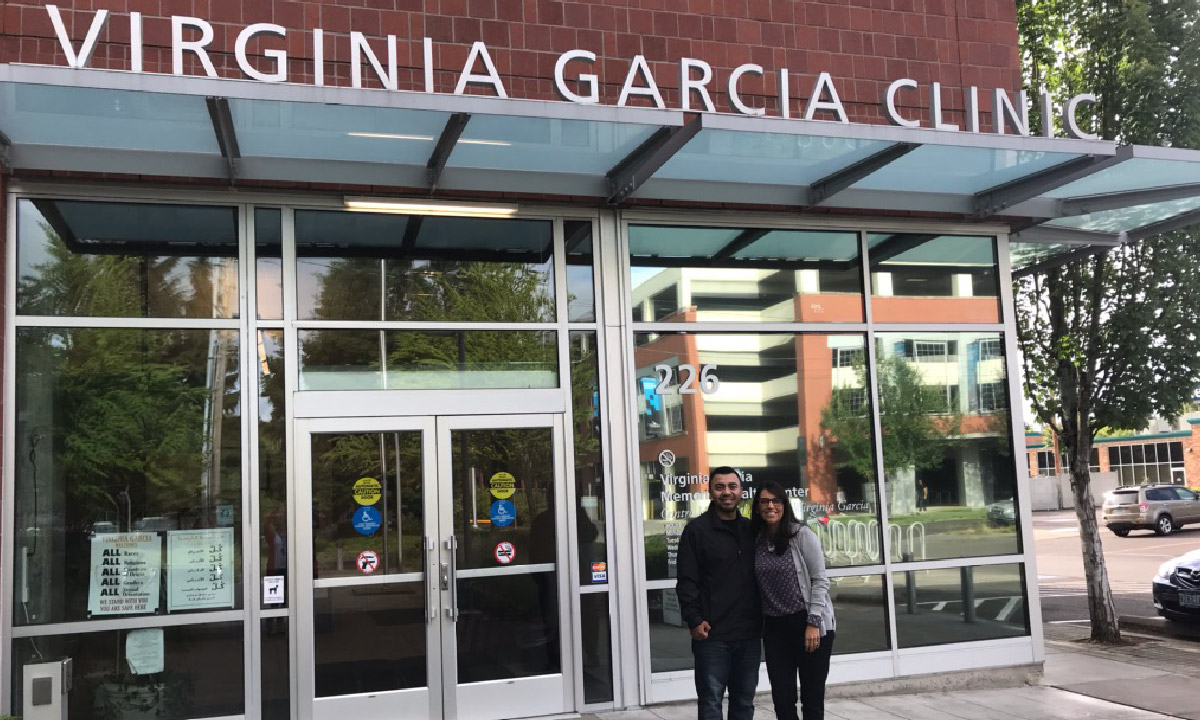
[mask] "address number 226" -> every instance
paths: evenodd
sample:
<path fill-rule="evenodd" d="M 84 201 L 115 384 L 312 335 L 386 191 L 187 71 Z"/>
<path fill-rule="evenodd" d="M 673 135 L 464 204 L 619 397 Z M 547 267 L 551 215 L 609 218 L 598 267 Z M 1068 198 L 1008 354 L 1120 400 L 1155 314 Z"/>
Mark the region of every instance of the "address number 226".
<path fill-rule="evenodd" d="M 709 394 L 716 393 L 720 386 L 720 382 L 716 373 L 717 365 L 703 364 L 698 372 L 693 364 L 680 364 L 677 369 L 679 378 L 678 384 L 672 386 L 676 368 L 666 364 L 659 364 L 654 367 L 658 380 L 655 393 L 659 395 L 676 394 L 696 394 L 698 385 L 700 393 Z"/>

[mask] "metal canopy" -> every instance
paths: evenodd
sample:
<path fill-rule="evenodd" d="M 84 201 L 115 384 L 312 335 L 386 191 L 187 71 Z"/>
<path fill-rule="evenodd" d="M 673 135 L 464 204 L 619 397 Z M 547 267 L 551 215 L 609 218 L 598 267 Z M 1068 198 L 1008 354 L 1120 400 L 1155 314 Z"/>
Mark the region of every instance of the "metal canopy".
<path fill-rule="evenodd" d="M 899 211 L 935 214 L 957 221 L 1001 222 L 1021 231 L 1013 237 L 1016 268 L 1200 223 L 1200 150 L 1116 145 L 1110 142 L 1014 136 L 524 100 L 310 86 L 23 65 L 1 65 L 0 70 L 0 155 L 10 170 L 71 171 L 395 187 L 428 194 L 480 191 L 595 198 L 616 205 L 642 200 L 785 206 L 797 209 Z"/>

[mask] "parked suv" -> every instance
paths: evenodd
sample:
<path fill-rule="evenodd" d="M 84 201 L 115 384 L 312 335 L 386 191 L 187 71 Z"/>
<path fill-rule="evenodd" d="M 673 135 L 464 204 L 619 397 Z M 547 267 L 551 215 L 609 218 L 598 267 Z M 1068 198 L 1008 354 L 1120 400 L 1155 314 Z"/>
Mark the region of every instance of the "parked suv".
<path fill-rule="evenodd" d="M 1153 530 L 1157 535 L 1167 535 L 1186 524 L 1200 523 L 1200 495 L 1184 487 L 1172 485 L 1145 485 L 1132 487 L 1122 487 L 1105 495 L 1102 517 L 1108 528 L 1119 537 L 1125 537 L 1133 529 Z"/>
<path fill-rule="evenodd" d="M 1154 604 L 1160 615 L 1173 620 L 1182 620 L 1187 619 L 1200 621 L 1200 549 L 1163 563 L 1158 570 L 1153 580 L 1152 588 Z"/>

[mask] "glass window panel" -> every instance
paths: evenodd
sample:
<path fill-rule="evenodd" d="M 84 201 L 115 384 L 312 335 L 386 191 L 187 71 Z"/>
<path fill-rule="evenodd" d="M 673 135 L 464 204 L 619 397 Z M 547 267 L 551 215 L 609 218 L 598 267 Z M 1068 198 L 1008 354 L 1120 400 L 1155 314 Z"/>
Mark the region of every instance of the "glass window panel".
<path fill-rule="evenodd" d="M 783 185 L 794 187 L 807 186 L 878 152 L 890 145 L 885 141 L 824 137 L 800 134 L 732 131 L 705 127 L 655 174 L 655 178 Z"/>
<path fill-rule="evenodd" d="M 16 338 L 16 444 L 15 561 L 23 581 L 13 590 L 22 601 L 13 623 L 27 625 L 88 620 L 91 607 L 98 608 L 109 578 L 102 552 L 108 542 L 138 551 L 149 570 L 159 562 L 161 574 L 149 573 L 139 588 L 122 583 L 121 592 L 136 589 L 140 602 L 96 611 L 93 619 L 110 619 L 130 614 L 180 612 L 241 606 L 241 444 L 239 354 L 238 331 L 203 330 L 20 328 Z M 165 591 L 186 572 L 181 553 L 166 552 L 179 541 L 196 541 L 196 533 L 175 533 L 208 529 L 224 553 L 217 564 L 228 583 L 214 598 L 185 600 Z"/>
<path fill-rule="evenodd" d="M 260 518 L 260 571 L 263 576 L 287 576 L 288 506 L 286 460 L 287 456 L 284 363 L 284 333 L 280 330 L 260 330 L 257 335 L 258 417 L 258 455 Z M 283 603 L 263 601 L 263 607 L 288 607 L 286 594 Z"/>
<path fill-rule="evenodd" d="M 556 333 L 547 331 L 406 331 L 313 330 L 300 332 L 300 390 L 454 389 L 526 389 L 559 387 Z"/>
<path fill-rule="evenodd" d="M 1200 197 L 1189 198 L 1139 205 L 1116 209 L 1097 211 L 1082 215 L 1058 218 L 1045 223 L 1043 227 L 1057 227 L 1107 233 L 1118 233 L 1134 229 L 1190 212 L 1200 207 Z"/>
<path fill-rule="evenodd" d="M 1119 448 L 1111 447 L 1106 450 L 1108 450 L 1110 468 L 1115 469 L 1120 466 L 1121 462 Z"/>
<path fill-rule="evenodd" d="M 1144 448 L 1145 454 L 1145 462 L 1152 463 L 1158 462 L 1159 458 L 1158 453 L 1158 446 L 1162 444 L 1147 443 Z"/>
<path fill-rule="evenodd" d="M 885 479 L 893 537 L 898 534 L 903 542 L 893 543 L 894 559 L 925 560 L 940 558 L 998 555 L 1021 552 L 1015 511 L 1016 471 L 1012 452 L 1010 418 L 1007 409 L 983 409 L 968 402 L 978 384 L 989 382 L 1007 383 L 1004 356 L 981 359 L 978 350 L 981 341 L 1000 339 L 997 333 L 881 333 L 877 335 L 876 381 L 878 386 Z M 965 351 L 933 363 L 914 361 L 897 352 L 897 346 L 907 341 L 954 342 Z M 1054 472 L 1054 452 L 1039 453 L 1039 472 Z"/>
<path fill-rule="evenodd" d="M 445 113 L 408 109 L 355 106 L 320 103 L 250 100 L 231 98 L 230 103 L 240 150 L 244 156 L 255 157 L 305 158 L 343 162 L 390 163 L 397 165 L 425 165 L 449 116 Z"/>
<path fill-rule="evenodd" d="M 1120 447 L 1121 460 L 1122 464 L 1128 465 L 1134 462 L 1132 446 L 1126 445 Z"/>
<path fill-rule="evenodd" d="M 541 220 L 446 217 L 305 210 L 295 212 L 297 255 L 298 311 L 300 319 L 359 320 L 554 322 L 553 223 Z"/>
<path fill-rule="evenodd" d="M 458 541 L 456 559 L 459 617 L 457 625 L 458 682 L 467 683 L 558 673 L 562 667 L 559 640 L 557 576 L 560 570 L 556 548 L 554 448 L 549 428 L 451 430 L 450 438 L 453 496 L 458 499 L 453 510 L 453 532 Z M 504 527 L 491 522 L 488 516 L 489 479 L 504 471 L 514 477 L 515 489 L 511 500 L 516 519 Z M 515 549 L 505 572 L 495 573 L 498 542 L 509 542 Z"/>
<path fill-rule="evenodd" d="M 420 432 L 312 434 L 313 573 L 316 579 L 361 576 L 354 559 L 365 550 L 375 550 L 380 562 L 377 574 L 422 573 L 424 558 L 421 549 L 424 527 L 421 500 L 423 493 Z M 382 517 L 382 527 L 369 536 L 356 530 L 353 520 L 363 508 L 354 495 L 355 484 L 364 477 L 379 481 L 381 497 L 375 507 Z"/>
<path fill-rule="evenodd" d="M 883 651 L 890 649 L 887 613 L 888 609 L 884 576 L 880 575 L 830 577 L 830 595 L 833 605 L 837 627 L 833 651 L 835 655 Z"/>
<path fill-rule="evenodd" d="M 261 664 L 262 720 L 290 720 L 290 700 L 291 678 L 289 662 L 289 619 L 285 617 L 262 618 L 261 625 Z"/>
<path fill-rule="evenodd" d="M 220 151 L 203 96 L 137 91 L 6 82 L 0 107 L 0 125 L 16 145 L 28 144 L 72 147 L 137 150 L 208 155 L 218 162 Z"/>
<path fill-rule="evenodd" d="M 607 515 L 605 503 L 605 473 L 601 430 L 603 426 L 600 409 L 599 362 L 595 332 L 571 331 L 570 338 L 574 454 L 577 508 L 577 532 L 580 556 L 579 563 L 581 585 L 608 583 L 607 528 Z"/>
<path fill-rule="evenodd" d="M 20 708 L 24 704 L 22 674 L 24 665 L 71 658 L 73 665 L 73 686 L 66 696 L 67 715 L 72 718 L 152 718 L 164 720 L 187 720 L 191 718 L 242 716 L 245 712 L 244 687 L 244 624 L 235 622 L 13 639 L 13 707 Z M 162 667 L 148 666 L 141 673 L 129 665 L 129 645 L 161 648 Z"/>
<path fill-rule="evenodd" d="M 605 592 L 584 594 L 580 596 L 582 670 L 585 703 L 591 704 L 612 702 L 614 698 L 613 689 L 613 673 L 611 635 L 611 623 L 609 611 L 609 595 Z"/>
<path fill-rule="evenodd" d="M 926 144 L 869 175 L 852 186 L 855 190 L 870 190 L 893 191 L 898 188 L 911 192 L 934 193 L 972 194 L 993 188 L 1034 174 L 1078 157 L 1072 153 L 1033 151 Z"/>
<path fill-rule="evenodd" d="M 17 313 L 33 315 L 112 317 L 238 318 L 238 235 L 237 208 L 231 207 L 22 199 L 18 204 L 18 254 Z"/>
<path fill-rule="evenodd" d="M 1022 636 L 1029 635 L 1027 596 L 1021 564 L 1014 564 L 893 572 L 895 614 L 899 647 L 905 648 Z"/>
<path fill-rule="evenodd" d="M 424 687 L 427 683 L 427 656 L 424 581 L 315 589 L 313 603 L 314 668 L 317 698 Z"/>
<path fill-rule="evenodd" d="M 595 322 L 595 309 L 594 292 L 592 222 L 584 220 L 578 221 L 569 220 L 564 222 L 568 303 L 568 321 L 573 322 Z"/>
<path fill-rule="evenodd" d="M 274 208 L 256 208 L 254 212 L 254 223 L 256 266 L 256 297 L 258 318 L 264 320 L 279 320 L 283 319 L 282 262 L 282 247 L 281 210 Z"/>
<path fill-rule="evenodd" d="M 821 539 L 830 566 L 862 565 L 881 562 L 871 416 L 866 388 L 865 343 L 862 335 L 782 334 L 637 333 L 635 337 L 638 386 L 638 425 L 647 579 L 675 578 L 678 539 L 687 521 L 705 511 L 709 505 L 707 469 L 726 464 L 741 472 L 748 498 L 758 481 L 773 480 L 787 488 L 796 516 L 811 522 Z M 854 359 L 849 366 L 833 368 L 834 348 Z"/>
<path fill-rule="evenodd" d="M 870 235 L 868 239 L 872 297 L 872 314 L 875 322 L 967 323 L 1000 322 L 998 270 L 994 238 L 973 236 L 939 236 L 893 233 Z"/>
<path fill-rule="evenodd" d="M 449 160 L 448 166 L 458 168 L 491 168 L 509 171 L 557 172 L 591 175 L 602 175 L 635 150 L 658 129 L 656 125 L 498 115 L 477 114 L 469 123 Z"/>
<path fill-rule="evenodd" d="M 1147 460 L 1145 452 L 1145 446 L 1139 444 L 1132 446 L 1132 461 L 1136 464 L 1141 464 L 1146 462 Z"/>
<path fill-rule="evenodd" d="M 1170 459 L 1174 462 L 1184 462 L 1183 451 L 1183 442 L 1170 442 Z"/>
<path fill-rule="evenodd" d="M 1045 193 L 1048 197 L 1061 198 L 1075 197 L 1195 183 L 1200 183 L 1200 163 L 1180 160 L 1176 161 L 1153 158 L 1130 158 L 1118 164 Z"/>
<path fill-rule="evenodd" d="M 632 302 L 635 322 L 745 321 L 750 322 L 861 322 L 863 318 L 859 239 L 857 233 L 757 229 L 654 226 L 630 226 Z"/>
<path fill-rule="evenodd" d="M 682 617 L 682 611 L 674 588 L 647 590 L 649 617 L 649 642 L 651 665 L 651 672 L 656 673 L 692 670 L 694 666 L 690 633 Z"/>

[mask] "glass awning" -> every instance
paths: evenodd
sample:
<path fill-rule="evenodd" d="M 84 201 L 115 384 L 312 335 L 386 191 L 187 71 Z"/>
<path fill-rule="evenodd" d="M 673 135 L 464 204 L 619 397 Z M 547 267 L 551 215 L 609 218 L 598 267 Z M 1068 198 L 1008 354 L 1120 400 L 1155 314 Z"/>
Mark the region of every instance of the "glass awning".
<path fill-rule="evenodd" d="M 1015 268 L 1038 266 L 1092 248 L 1108 246 L 1200 222 L 1200 151 L 1117 145 L 1110 142 L 954 132 L 552 102 L 321 87 L 6 64 L 0 68 L 0 141 L 4 162 L 13 170 L 97 172 L 224 179 L 229 182 L 276 181 L 392 187 L 419 193 L 482 191 L 601 199 L 614 206 L 640 200 L 710 202 L 755 206 L 936 213 L 963 221 L 1025 228 L 1013 236 Z"/>

